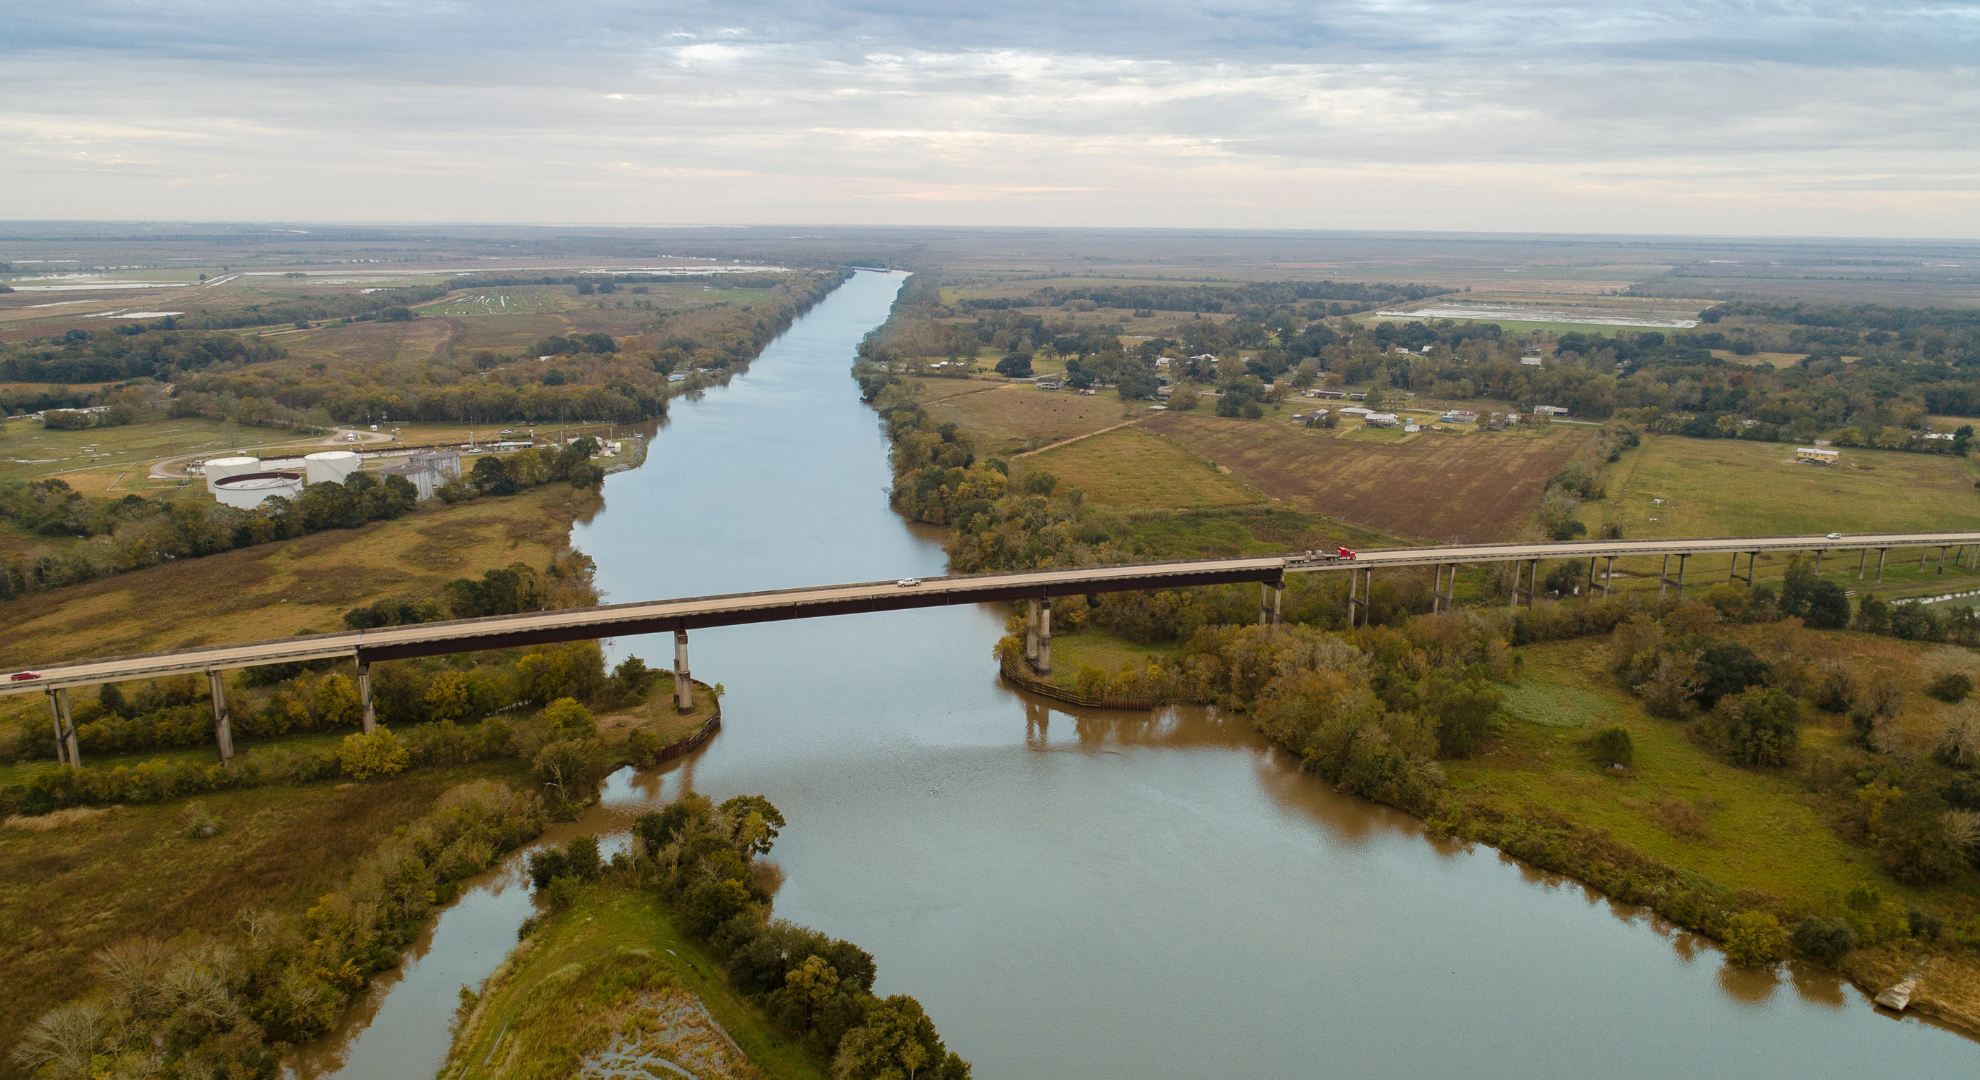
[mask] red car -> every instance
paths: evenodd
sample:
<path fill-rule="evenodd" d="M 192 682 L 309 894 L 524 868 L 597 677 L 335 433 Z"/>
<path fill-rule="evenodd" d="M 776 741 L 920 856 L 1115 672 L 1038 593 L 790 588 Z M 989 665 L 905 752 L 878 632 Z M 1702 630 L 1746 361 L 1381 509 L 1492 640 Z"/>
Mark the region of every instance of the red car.
<path fill-rule="evenodd" d="M 9 682 L 17 682 L 38 679 L 42 677 L 40 673 L 31 671 L 24 671 L 12 674 L 9 678 Z"/>

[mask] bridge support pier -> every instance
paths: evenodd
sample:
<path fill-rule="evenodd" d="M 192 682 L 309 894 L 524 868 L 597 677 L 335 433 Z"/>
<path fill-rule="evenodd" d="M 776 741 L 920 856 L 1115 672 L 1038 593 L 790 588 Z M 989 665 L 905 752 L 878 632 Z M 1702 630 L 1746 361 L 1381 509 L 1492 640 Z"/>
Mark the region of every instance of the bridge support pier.
<path fill-rule="evenodd" d="M 359 660 L 356 664 L 359 694 L 361 700 L 363 733 L 368 734 L 374 733 L 377 725 L 372 685 L 368 663 Z"/>
<path fill-rule="evenodd" d="M 1369 625 L 1369 596 L 1371 571 L 1350 567 L 1348 606 L 1349 628 Z"/>
<path fill-rule="evenodd" d="M 58 763 L 79 770 L 80 762 L 77 736 L 71 717 L 66 688 L 48 690 L 51 712 L 53 717 Z"/>
<path fill-rule="evenodd" d="M 1608 556 L 1605 568 L 1605 575 L 1603 585 L 1603 595 L 1605 599 L 1609 598 L 1612 594 L 1613 568 L 1616 556 Z"/>
<path fill-rule="evenodd" d="M 1664 556 L 1664 569 L 1660 578 L 1659 599 L 1665 596 L 1665 586 L 1675 586 L 1675 597 L 1681 601 L 1688 554 L 1681 553 L 1676 556 L 1679 561 L 1678 577 L 1674 581 L 1668 577 L 1668 564 L 1672 556 L 1668 555 Z"/>
<path fill-rule="evenodd" d="M 675 686 L 675 705 L 677 712 L 688 713 L 694 710 L 692 681 L 689 668 L 688 645 L 688 631 L 677 629 L 674 633 L 675 646 L 674 682 Z"/>
<path fill-rule="evenodd" d="M 234 752 L 231 736 L 230 720 L 222 672 L 210 669 L 207 673 L 214 712 L 216 743 L 220 762 L 223 766 L 230 765 Z"/>
<path fill-rule="evenodd" d="M 1879 548 L 1879 563 L 1877 571 L 1876 583 L 1881 584 L 1884 568 L 1885 560 L 1888 550 L 1887 548 Z"/>
<path fill-rule="evenodd" d="M 1538 584 L 1537 577 L 1538 559 L 1514 560 L 1514 578 L 1509 608 L 1516 610 L 1520 604 L 1522 592 L 1524 593 L 1526 606 L 1531 609 Z M 1523 590 L 1520 584 L 1523 565 L 1527 585 Z"/>
<path fill-rule="evenodd" d="M 1739 580 L 1744 580 L 1751 589 L 1755 571 L 1755 565 L 1759 551 L 1746 552 L 1748 559 L 1748 568 L 1745 575 L 1741 575 L 1738 570 L 1739 552 L 1733 552 L 1731 571 L 1728 581 Z"/>
<path fill-rule="evenodd" d="M 1921 574 L 1925 571 L 1925 567 L 1927 556 L 1927 550 L 1921 546 L 1920 553 L 1920 557 L 1918 570 Z"/>
<path fill-rule="evenodd" d="M 1040 600 L 1038 657 L 1035 666 L 1039 675 L 1049 675 L 1052 669 L 1051 660 L 1051 601 L 1049 597 Z"/>
<path fill-rule="evenodd" d="M 1271 608 L 1270 602 L 1271 590 L 1269 583 L 1261 582 L 1260 587 L 1259 625 L 1262 629 L 1270 624 Z"/>
<path fill-rule="evenodd" d="M 1863 580 L 1867 563 L 1867 556 L 1868 548 L 1860 549 L 1859 568 L 1858 580 Z"/>
<path fill-rule="evenodd" d="M 1455 611 L 1454 587 L 1458 564 L 1451 563 L 1436 565 L 1436 580 L 1433 586 L 1433 614 L 1438 614 Z"/>
<path fill-rule="evenodd" d="M 1036 600 L 1027 602 L 1025 651 L 1024 656 L 1026 661 L 1035 667 L 1038 653 L 1039 604 Z"/>
<path fill-rule="evenodd" d="M 1939 555 L 1936 572 L 1940 574 L 1944 573 L 1946 550 L 1948 548 L 1944 545 L 1939 546 Z"/>

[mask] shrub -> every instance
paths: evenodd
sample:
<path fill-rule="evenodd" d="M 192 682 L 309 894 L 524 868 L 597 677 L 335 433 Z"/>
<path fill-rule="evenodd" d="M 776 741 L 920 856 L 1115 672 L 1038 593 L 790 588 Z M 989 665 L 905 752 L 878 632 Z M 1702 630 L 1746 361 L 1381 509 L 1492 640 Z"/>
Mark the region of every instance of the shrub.
<path fill-rule="evenodd" d="M 1596 733 L 1590 740 L 1590 748 L 1598 764 L 1628 767 L 1633 763 L 1633 744 L 1629 731 L 1622 726 L 1611 726 Z"/>
<path fill-rule="evenodd" d="M 541 718 L 550 728 L 567 737 L 595 734 L 597 729 L 596 721 L 591 712 L 573 698 L 561 697 L 550 703 L 542 712 Z"/>
<path fill-rule="evenodd" d="M 1823 963 L 1833 965 L 1857 946 L 1856 935 L 1848 923 L 1838 920 L 1829 920 L 1811 916 L 1798 923 L 1792 935 L 1792 945 L 1797 952 Z"/>
<path fill-rule="evenodd" d="M 1769 913 L 1748 911 L 1737 914 L 1728 919 L 1724 939 L 1724 946 L 1729 962 L 1740 967 L 1757 967 L 1771 964 L 1783 958 L 1787 953 L 1788 935 L 1776 918 Z"/>
<path fill-rule="evenodd" d="M 1730 762 L 1745 765 L 1777 766 L 1789 763 L 1798 744 L 1799 703 L 1791 694 L 1775 688 L 1755 687 L 1737 696 L 1722 699 L 1709 722 L 1711 739 Z"/>
<path fill-rule="evenodd" d="M 337 759 L 343 772 L 354 779 L 363 780 L 375 775 L 394 775 L 410 765 L 410 753 L 390 730 L 381 726 L 371 734 L 355 733 L 347 736 L 337 751 Z"/>
<path fill-rule="evenodd" d="M 1696 665 L 1700 683 L 1696 693 L 1699 701 L 1707 707 L 1713 706 L 1724 696 L 1741 692 L 1764 681 L 1769 668 L 1750 648 L 1736 641 L 1716 640 L 1705 646 L 1699 654 Z"/>
<path fill-rule="evenodd" d="M 1946 881 L 1955 875 L 1964 864 L 1964 853 L 1955 847 L 1947 829 L 1947 803 L 1934 792 L 1918 791 L 1898 796 L 1884 807 L 1878 823 L 1879 851 L 1885 867 L 1897 880 L 1916 885 L 1928 885 Z"/>
<path fill-rule="evenodd" d="M 1973 689 L 1973 682 L 1966 674 L 1950 673 L 1941 676 L 1927 685 L 1926 692 L 1931 696 L 1943 702 L 1954 704 L 1961 702 L 1971 694 Z"/>

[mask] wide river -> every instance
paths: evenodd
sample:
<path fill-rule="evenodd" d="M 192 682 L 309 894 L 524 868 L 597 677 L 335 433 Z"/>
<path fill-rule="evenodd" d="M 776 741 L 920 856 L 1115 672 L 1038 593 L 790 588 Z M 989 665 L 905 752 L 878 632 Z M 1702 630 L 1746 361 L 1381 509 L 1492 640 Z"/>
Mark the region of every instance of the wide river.
<path fill-rule="evenodd" d="M 1486 850 L 1431 842 L 1409 817 L 1333 792 L 1237 721 L 1195 708 L 1147 714 L 1084 712 L 1030 699 L 999 681 L 991 654 L 1004 614 L 981 606 L 697 631 L 690 646 L 696 677 L 726 685 L 724 731 L 699 753 L 651 774 L 613 776 L 601 805 L 546 839 L 582 831 L 623 834 L 630 816 L 691 787 L 715 797 L 766 794 L 790 819 L 771 857 L 786 871 L 777 914 L 859 943 L 879 959 L 878 992 L 916 995 L 979 1079 L 1251 1077 L 1935 1077 L 1980 1074 L 1974 1043 L 1926 1024 L 1879 1015 L 1855 990 L 1817 972 L 1737 973 L 1699 939 Z M 946 562 L 936 533 L 907 525 L 887 505 L 887 442 L 848 374 L 857 341 L 885 318 L 902 276 L 862 272 L 798 322 L 728 387 L 675 403 L 642 468 L 608 478 L 605 509 L 575 532 L 611 602 L 940 574 Z M 484 979 L 510 947 L 531 903 L 514 870 L 521 857 L 476 882 L 338 1038 L 307 1054 L 302 1073 L 352 1078 L 429 1077 L 443 1059 L 457 988 Z M 671 638 L 617 640 L 610 652 L 671 664 Z"/>

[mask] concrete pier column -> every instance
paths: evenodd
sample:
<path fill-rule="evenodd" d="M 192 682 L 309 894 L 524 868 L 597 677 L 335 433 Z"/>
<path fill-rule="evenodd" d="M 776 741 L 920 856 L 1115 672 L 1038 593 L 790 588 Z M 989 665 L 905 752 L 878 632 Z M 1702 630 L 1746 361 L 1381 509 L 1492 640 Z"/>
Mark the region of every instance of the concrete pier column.
<path fill-rule="evenodd" d="M 1269 602 L 1270 590 L 1269 584 L 1261 583 L 1261 587 L 1259 611 L 1259 626 L 1263 628 L 1269 625 L 1271 611 Z"/>
<path fill-rule="evenodd" d="M 62 713 L 56 690 L 51 689 L 46 692 L 51 713 L 52 725 L 58 764 L 66 765 L 70 763 L 62 721 Z"/>
<path fill-rule="evenodd" d="M 1867 565 L 1867 554 L 1868 548 L 1860 549 L 1859 568 L 1859 580 L 1863 580 L 1865 573 L 1865 569 Z"/>
<path fill-rule="evenodd" d="M 1927 556 L 1927 550 L 1921 546 L 1919 565 L 1918 569 L 1921 574 L 1925 571 L 1925 567 Z"/>
<path fill-rule="evenodd" d="M 1285 586 L 1283 582 L 1273 584 L 1272 625 L 1276 627 L 1282 625 L 1282 603 Z"/>
<path fill-rule="evenodd" d="M 58 712 L 60 741 L 66 746 L 67 764 L 72 768 L 81 769 L 77 734 L 71 713 L 66 689 L 56 689 L 53 694 Z"/>
<path fill-rule="evenodd" d="M 1821 560 L 1824 553 L 1824 549 L 1816 549 L 1814 553 L 1814 572 L 1818 577 L 1821 572 Z"/>
<path fill-rule="evenodd" d="M 1943 574 L 1945 565 L 1945 559 L 1947 547 L 1942 544 L 1939 549 L 1939 556 L 1937 564 L 1937 573 Z"/>
<path fill-rule="evenodd" d="M 1443 610 L 1443 582 L 1445 570 L 1445 564 L 1437 564 L 1434 568 L 1433 591 L 1433 614 L 1441 614 Z"/>
<path fill-rule="evenodd" d="M 1678 554 L 1679 566 L 1678 574 L 1675 586 L 1677 599 L 1681 601 L 1688 554 Z"/>
<path fill-rule="evenodd" d="M 229 711 L 226 700 L 223 675 L 218 671 L 207 671 L 215 719 L 216 742 L 220 761 L 223 765 L 229 764 L 234 753 L 231 735 Z"/>
<path fill-rule="evenodd" d="M 1519 603 L 1521 574 L 1524 568 L 1524 562 L 1516 559 L 1513 563 L 1514 574 L 1509 605 L 1509 610 L 1517 610 Z"/>
<path fill-rule="evenodd" d="M 1597 573 L 1597 557 L 1591 556 L 1586 595 L 1583 601 L 1591 603 L 1595 592 Z"/>
<path fill-rule="evenodd" d="M 1670 555 L 1666 554 L 1663 558 L 1663 564 L 1660 573 L 1660 583 L 1658 596 L 1660 600 L 1666 596 L 1666 589 L 1669 583 L 1669 567 Z"/>
<path fill-rule="evenodd" d="M 688 645 L 689 639 L 687 630 L 677 630 L 674 635 L 675 649 L 674 679 L 675 683 L 675 706 L 678 712 L 685 713 L 691 712 L 694 707 L 692 681 L 689 668 Z"/>
<path fill-rule="evenodd" d="M 1881 584 L 1884 568 L 1885 560 L 1888 549 L 1880 547 L 1879 552 L 1880 557 L 1877 572 L 1876 583 Z"/>
<path fill-rule="evenodd" d="M 1039 601 L 1027 601 L 1026 620 L 1027 624 L 1024 656 L 1027 662 L 1035 664 L 1037 656 L 1038 645 Z"/>
<path fill-rule="evenodd" d="M 1040 601 L 1039 640 L 1037 670 L 1040 675 L 1049 675 L 1051 671 L 1051 601 L 1049 597 Z"/>
<path fill-rule="evenodd" d="M 364 734 L 371 734 L 375 732 L 377 725 L 371 678 L 368 663 L 360 661 L 356 665 L 362 710 L 362 725 Z"/>
<path fill-rule="evenodd" d="M 1615 556 L 1608 556 L 1605 570 L 1605 577 L 1603 587 L 1605 600 L 1612 594 L 1613 568 L 1615 560 Z"/>

